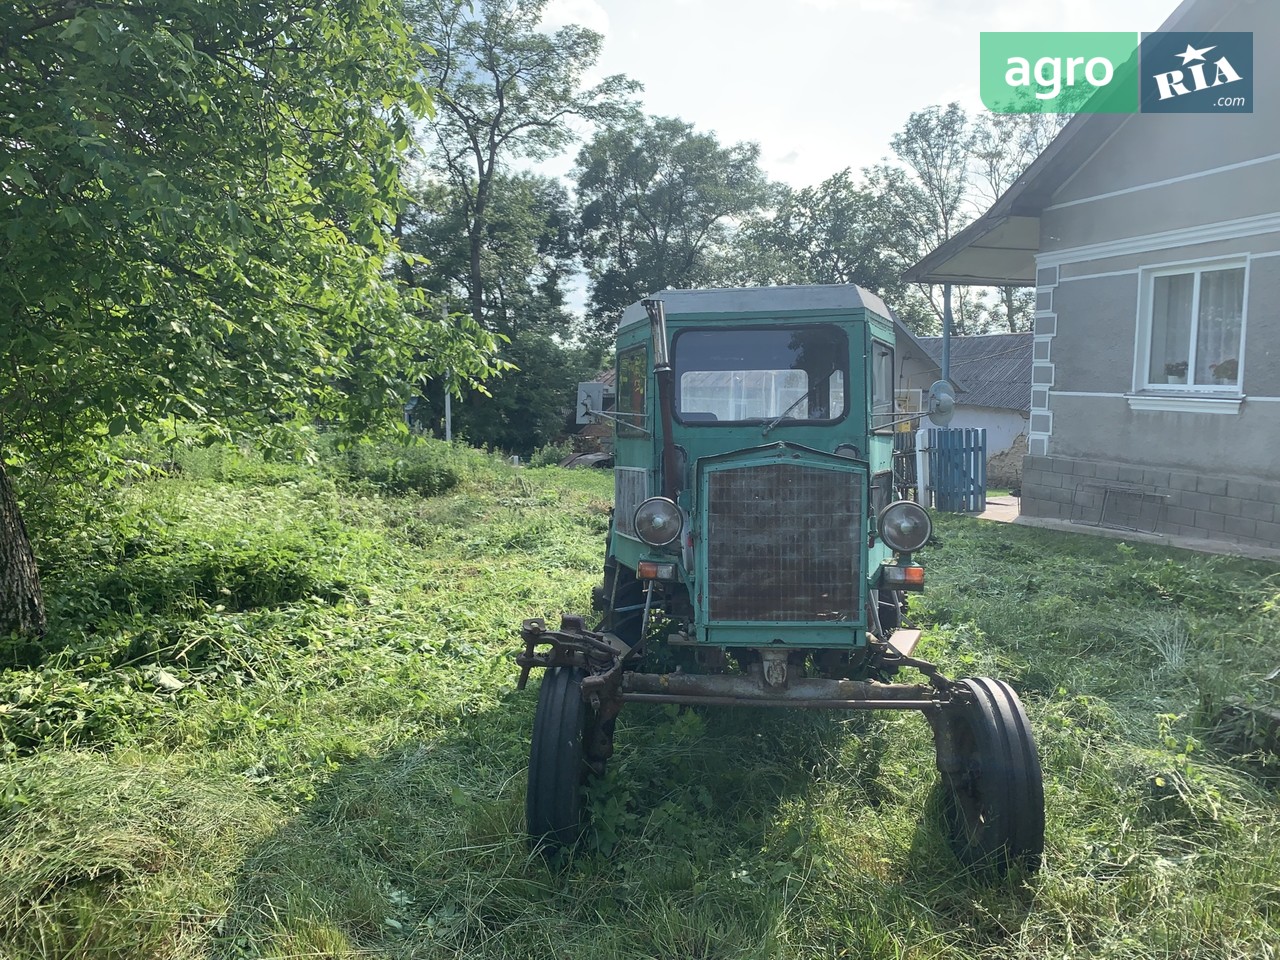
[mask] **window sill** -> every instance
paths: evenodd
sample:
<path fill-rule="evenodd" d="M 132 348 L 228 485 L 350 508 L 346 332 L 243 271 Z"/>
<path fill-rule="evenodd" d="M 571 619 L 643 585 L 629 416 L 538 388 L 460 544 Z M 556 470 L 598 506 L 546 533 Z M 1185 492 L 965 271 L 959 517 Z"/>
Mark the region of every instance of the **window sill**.
<path fill-rule="evenodd" d="M 1180 394 L 1166 393 L 1141 392 L 1126 394 L 1130 409 L 1137 411 L 1149 411 L 1218 414 L 1238 414 L 1245 398 L 1241 395 Z"/>

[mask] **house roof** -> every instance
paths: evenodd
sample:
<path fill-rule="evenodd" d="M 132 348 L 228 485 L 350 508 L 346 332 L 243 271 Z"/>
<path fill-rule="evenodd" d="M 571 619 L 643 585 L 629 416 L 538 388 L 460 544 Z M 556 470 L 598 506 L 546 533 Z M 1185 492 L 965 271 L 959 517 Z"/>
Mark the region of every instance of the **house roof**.
<path fill-rule="evenodd" d="M 1060 186 L 1095 154 L 1132 114 L 1100 113 L 1077 113 L 1037 158 L 982 216 L 909 268 L 902 276 L 910 282 L 972 285 L 1035 286 L 1035 257 L 1040 245 L 1040 215 Z M 1240 0 L 1184 0 L 1159 29 L 1171 32 L 1182 28 L 1193 9 L 1199 22 L 1214 22 Z M 1118 79 L 1138 69 L 1136 54 L 1116 71 Z"/>
<path fill-rule="evenodd" d="M 1030 411 L 1033 337 L 1030 332 L 951 337 L 951 360 L 953 379 L 963 382 L 958 403 L 965 405 L 1017 410 L 1024 412 Z M 920 337 L 917 341 L 932 359 L 940 361 L 942 349 L 942 337 Z"/>

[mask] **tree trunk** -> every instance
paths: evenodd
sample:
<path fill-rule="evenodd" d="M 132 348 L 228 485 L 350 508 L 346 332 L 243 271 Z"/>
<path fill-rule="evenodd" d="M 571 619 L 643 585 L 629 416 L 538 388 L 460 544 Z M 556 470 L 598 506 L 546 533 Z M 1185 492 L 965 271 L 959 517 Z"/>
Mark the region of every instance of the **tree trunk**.
<path fill-rule="evenodd" d="M 42 636 L 46 630 L 46 619 L 37 565 L 20 512 L 16 496 L 5 470 L 3 458 L 0 456 L 0 635 L 17 634 L 30 638 Z"/>

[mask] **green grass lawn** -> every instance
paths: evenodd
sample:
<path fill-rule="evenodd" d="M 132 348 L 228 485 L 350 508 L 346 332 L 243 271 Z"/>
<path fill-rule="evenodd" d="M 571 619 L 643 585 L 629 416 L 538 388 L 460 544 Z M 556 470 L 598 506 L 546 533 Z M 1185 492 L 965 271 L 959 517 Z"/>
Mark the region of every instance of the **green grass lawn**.
<path fill-rule="evenodd" d="M 1238 756 L 1239 742 L 1212 723 L 1226 697 L 1268 698 L 1264 675 L 1280 663 L 1280 567 L 946 516 L 937 519 L 937 542 L 925 552 L 930 586 L 911 611 L 926 635 L 920 650 L 956 676 L 995 675 L 1019 688 L 1035 728 L 1045 766 L 1048 831 L 1044 871 L 998 882 L 965 875 L 939 839 L 932 743 L 921 717 L 627 708 L 608 776 L 590 792 L 595 825 L 575 858 L 556 866 L 529 852 L 522 833 L 525 763 L 537 685 L 516 693 L 512 655 L 521 618 L 587 610 L 599 570 L 612 483 L 607 472 L 509 469 L 482 455 L 430 445 L 411 454 L 348 454 L 316 467 L 275 466 L 228 450 L 185 454 L 167 474 L 140 478 L 78 521 L 40 539 L 52 628 L 43 649 L 8 644 L 0 702 L 0 958 L 514 957 L 598 960 L 617 957 L 1272 958 L 1280 952 L 1280 779 L 1266 757 Z"/>

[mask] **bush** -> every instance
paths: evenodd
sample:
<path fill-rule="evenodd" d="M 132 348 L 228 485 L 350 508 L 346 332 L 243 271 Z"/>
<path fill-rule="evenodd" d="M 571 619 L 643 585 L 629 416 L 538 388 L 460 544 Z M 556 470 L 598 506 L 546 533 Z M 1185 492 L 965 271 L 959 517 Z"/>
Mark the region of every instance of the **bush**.
<path fill-rule="evenodd" d="M 494 458 L 480 451 L 420 437 L 404 443 L 384 442 L 357 446 L 345 451 L 340 461 L 343 472 L 353 480 L 364 481 L 387 493 L 400 494 L 413 493 L 423 496 L 435 496 L 453 489 L 465 481 L 499 468 Z"/>
<path fill-rule="evenodd" d="M 529 459 L 529 465 L 533 467 L 555 466 L 574 453 L 572 443 L 567 440 L 550 442 L 536 449 Z"/>

